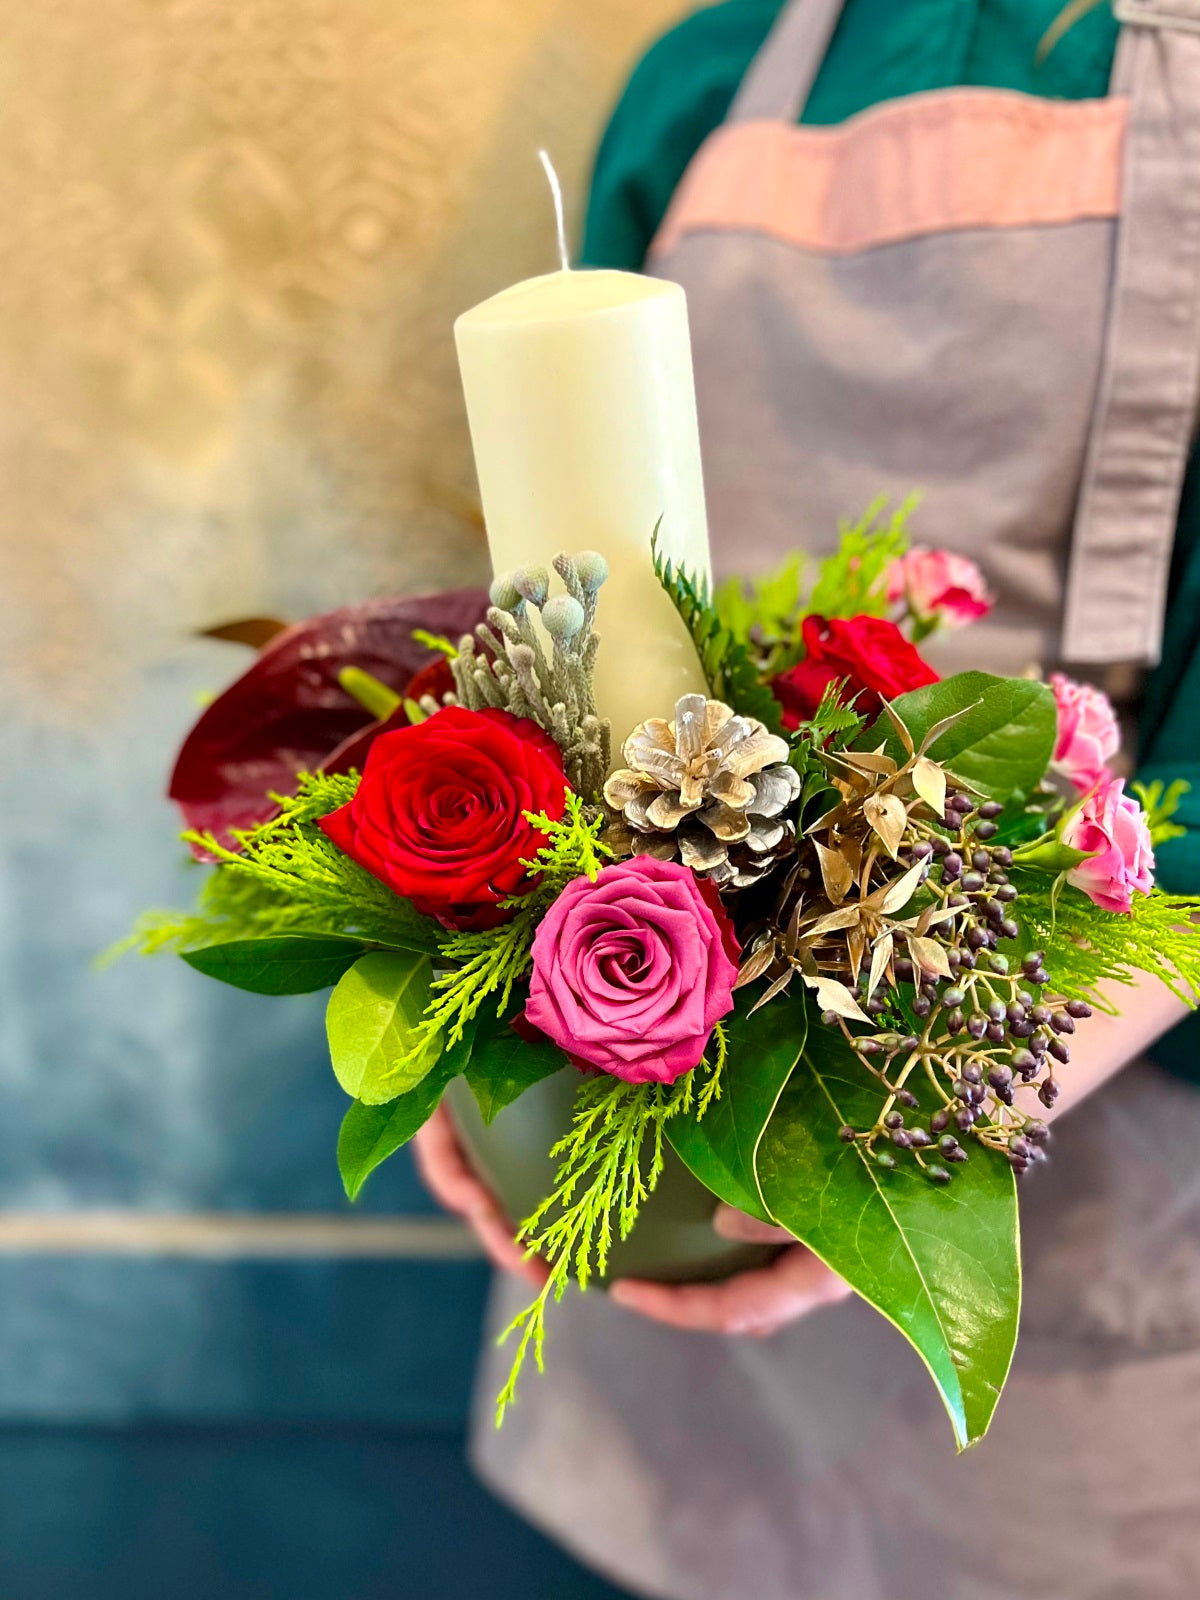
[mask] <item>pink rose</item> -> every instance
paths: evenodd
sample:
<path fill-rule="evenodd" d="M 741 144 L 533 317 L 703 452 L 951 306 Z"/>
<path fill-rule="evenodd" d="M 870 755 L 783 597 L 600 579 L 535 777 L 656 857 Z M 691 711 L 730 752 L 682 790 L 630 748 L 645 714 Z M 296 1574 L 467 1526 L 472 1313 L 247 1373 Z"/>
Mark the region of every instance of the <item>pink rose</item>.
<path fill-rule="evenodd" d="M 1053 766 L 1083 793 L 1092 789 L 1105 777 L 1109 762 L 1119 749 L 1120 734 L 1115 712 L 1107 696 L 1100 690 L 1056 672 L 1050 680 L 1056 702 L 1058 733 L 1053 758 Z"/>
<path fill-rule="evenodd" d="M 903 602 L 919 623 L 939 623 L 948 628 L 961 627 L 989 613 L 993 602 L 980 569 L 970 559 L 945 550 L 931 550 L 916 547 L 894 562 L 889 570 L 887 594 L 890 603 Z"/>
<path fill-rule="evenodd" d="M 731 1010 L 739 955 L 738 944 L 715 887 L 680 864 L 641 856 L 605 867 L 593 882 L 584 877 L 572 881 L 550 908 L 539 927 L 532 947 L 533 973 L 525 1017 L 581 1065 L 593 1066 L 632 1083 L 671 1082 L 698 1065 L 716 1022 Z"/>
<path fill-rule="evenodd" d="M 1134 798 L 1124 794 L 1124 781 L 1107 775 L 1065 820 L 1060 837 L 1068 847 L 1093 853 L 1067 873 L 1067 881 L 1082 890 L 1100 907 L 1113 913 L 1130 913 L 1133 893 L 1149 894 L 1154 884 L 1154 854 L 1144 813 Z"/>

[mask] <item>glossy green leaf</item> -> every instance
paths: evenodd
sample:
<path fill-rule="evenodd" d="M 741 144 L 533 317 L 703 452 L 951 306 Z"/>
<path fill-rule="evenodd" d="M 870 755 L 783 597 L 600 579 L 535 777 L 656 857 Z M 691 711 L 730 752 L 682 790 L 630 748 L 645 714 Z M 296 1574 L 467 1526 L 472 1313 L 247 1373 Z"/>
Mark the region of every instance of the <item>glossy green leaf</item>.
<path fill-rule="evenodd" d="M 1050 836 L 1018 847 L 1014 852 L 1014 865 L 1054 876 L 1071 870 L 1092 856 L 1096 852 L 1085 852 L 1067 845 L 1057 838 Z"/>
<path fill-rule="evenodd" d="M 270 995 L 300 994 L 332 987 L 368 948 L 362 940 L 348 937 L 287 935 L 233 941 L 182 952 L 182 959 L 204 975 L 255 993 Z"/>
<path fill-rule="evenodd" d="M 380 952 L 363 956 L 344 974 L 330 999 L 326 1018 L 328 1039 L 334 1072 L 341 1087 L 354 1098 L 380 1105 L 413 1088 L 428 1072 L 440 1053 L 440 1041 L 435 1041 L 413 1061 L 403 1061 L 414 1049 L 414 1033 L 431 998 L 432 964 L 427 956 L 406 952 Z"/>
<path fill-rule="evenodd" d="M 465 1070 L 465 1076 L 485 1124 L 490 1124 L 502 1109 L 517 1099 L 527 1089 L 568 1065 L 567 1058 L 549 1039 L 524 1040 L 512 1027 L 508 1020 L 492 1017 L 481 1021 L 470 1061 Z"/>
<path fill-rule="evenodd" d="M 979 672 L 967 672 L 902 695 L 892 704 L 919 748 L 932 726 L 957 713 L 963 714 L 931 744 L 929 756 L 986 796 L 1004 801 L 1015 788 L 1030 792 L 1044 775 L 1053 753 L 1057 724 L 1054 696 L 1049 686 L 1025 678 L 1000 678 Z M 901 762 L 907 757 L 898 735 L 885 716 L 858 739 L 862 748 L 872 747 L 886 731 L 886 751 Z"/>
<path fill-rule="evenodd" d="M 450 1081 L 467 1066 L 471 1055 L 475 1025 L 469 1024 L 462 1040 L 445 1052 L 421 1081 L 405 1093 L 385 1104 L 371 1105 L 355 1100 L 347 1110 L 340 1129 L 337 1148 L 338 1166 L 346 1193 L 351 1202 L 357 1198 L 366 1179 L 378 1166 L 406 1144 L 436 1110 Z"/>
<path fill-rule="evenodd" d="M 723 1072 L 721 1097 L 711 1103 L 703 1118 L 677 1116 L 666 1125 L 669 1142 L 690 1170 L 721 1200 L 765 1222 L 773 1221 L 763 1200 L 755 1170 L 755 1160 L 763 1134 L 804 1046 L 808 1014 L 801 994 L 782 994 L 751 1015 L 761 992 L 757 987 L 737 992 L 735 1014 L 727 1020 L 728 1058 Z"/>
<path fill-rule="evenodd" d="M 773 1216 L 856 1289 L 908 1338 L 930 1371 L 949 1414 L 961 1449 L 985 1434 L 1009 1368 L 1016 1339 L 1020 1301 L 1019 1231 L 1014 1176 L 1003 1158 L 976 1146 L 948 1185 L 935 1185 L 906 1157 L 891 1172 L 880 1169 L 859 1144 L 847 1145 L 837 1139 L 841 1125 L 869 1126 L 878 1112 L 880 1097 L 835 1030 L 815 1024 L 759 1148 L 757 1171 L 762 1193 Z"/>

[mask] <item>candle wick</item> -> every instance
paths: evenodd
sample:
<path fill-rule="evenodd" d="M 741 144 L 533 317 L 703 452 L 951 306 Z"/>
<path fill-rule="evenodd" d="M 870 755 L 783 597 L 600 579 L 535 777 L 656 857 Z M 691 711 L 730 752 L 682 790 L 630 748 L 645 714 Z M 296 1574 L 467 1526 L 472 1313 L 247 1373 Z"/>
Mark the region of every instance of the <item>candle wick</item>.
<path fill-rule="evenodd" d="M 558 175 L 546 150 L 542 149 L 537 154 L 545 172 L 551 191 L 554 205 L 559 253 L 562 271 L 571 271 L 566 235 L 564 204 L 561 185 Z"/>

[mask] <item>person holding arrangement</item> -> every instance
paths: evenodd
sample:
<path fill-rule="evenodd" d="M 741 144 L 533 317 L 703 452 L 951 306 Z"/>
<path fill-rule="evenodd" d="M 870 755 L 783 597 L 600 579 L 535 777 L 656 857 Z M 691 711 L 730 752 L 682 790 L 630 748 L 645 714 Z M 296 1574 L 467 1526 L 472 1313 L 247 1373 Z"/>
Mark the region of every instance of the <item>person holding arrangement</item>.
<path fill-rule="evenodd" d="M 1192 451 L 1200 386 L 1200 0 L 1141 0 L 1120 25 L 1108 5 L 1022 0 L 724 0 L 660 40 L 636 71 L 598 154 L 585 245 L 586 264 L 648 270 L 679 281 L 688 291 L 715 569 L 767 569 L 797 545 L 819 554 L 834 548 L 840 516 L 920 488 L 915 537 L 977 563 L 993 603 L 986 618 L 927 645 L 938 670 L 1070 671 L 1103 689 L 1121 714 L 1141 777 L 1200 782 L 1200 485 Z M 1200 1578 L 1193 1503 L 1200 1499 L 1200 1058 L 1181 1004 L 1149 979 L 1118 1016 L 1095 1019 L 1056 1108 L 1055 1156 L 1027 1191 L 1023 1333 L 1004 1408 L 981 1446 L 956 1459 L 925 1375 L 880 1319 L 795 1243 L 766 1268 L 712 1286 L 626 1282 L 562 1304 L 547 1378 L 529 1386 L 500 1434 L 490 1424 L 504 1355 L 484 1363 L 476 1463 L 495 1490 L 578 1553 L 638 1593 L 684 1600 L 908 1600 L 935 1590 L 965 1600 L 1025 1595 L 1191 1598 Z M 537 1280 L 441 1112 L 418 1137 L 418 1161 L 439 1199 L 471 1220 L 499 1264 Z M 1183 801 L 1181 834 L 1158 851 L 1158 881 L 1177 891 L 1200 890 L 1200 785 Z M 760 1238 L 763 1226 L 723 1208 L 715 1225 L 731 1236 Z M 527 1291 L 507 1277 L 496 1288 L 501 1327 Z"/>

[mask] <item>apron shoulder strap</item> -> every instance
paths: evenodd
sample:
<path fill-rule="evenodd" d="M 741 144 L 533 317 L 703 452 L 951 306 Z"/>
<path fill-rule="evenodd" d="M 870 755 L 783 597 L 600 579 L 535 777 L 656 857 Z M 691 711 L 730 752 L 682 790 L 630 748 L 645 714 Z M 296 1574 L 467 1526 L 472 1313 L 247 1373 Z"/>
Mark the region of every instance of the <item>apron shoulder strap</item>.
<path fill-rule="evenodd" d="M 1113 92 L 1130 98 L 1121 208 L 1108 332 L 1068 567 L 1062 655 L 1066 663 L 1156 662 L 1160 654 L 1167 585 L 1181 489 L 1196 423 L 1200 381 L 1200 0 L 1117 0 L 1115 11 L 1124 24 L 1114 65 Z"/>
<path fill-rule="evenodd" d="M 732 103 L 727 120 L 734 123 L 761 120 L 798 122 L 842 11 L 844 0 L 788 0 L 746 75 Z"/>

